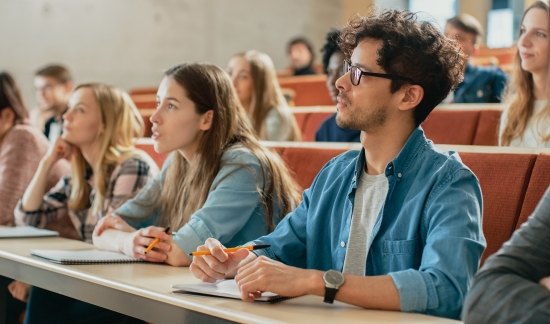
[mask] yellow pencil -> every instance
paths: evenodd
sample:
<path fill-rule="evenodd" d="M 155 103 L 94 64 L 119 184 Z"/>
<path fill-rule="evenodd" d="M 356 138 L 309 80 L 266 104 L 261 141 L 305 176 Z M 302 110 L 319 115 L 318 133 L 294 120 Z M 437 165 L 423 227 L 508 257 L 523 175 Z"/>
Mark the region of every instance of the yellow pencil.
<path fill-rule="evenodd" d="M 154 247 L 160 240 L 159 238 L 155 238 L 155 240 L 148 246 L 144 252 L 144 254 L 145 254 L 153 249 Z M 168 232 L 170 228 L 171 227 L 167 227 L 164 232 L 167 233 L 168 233 Z"/>

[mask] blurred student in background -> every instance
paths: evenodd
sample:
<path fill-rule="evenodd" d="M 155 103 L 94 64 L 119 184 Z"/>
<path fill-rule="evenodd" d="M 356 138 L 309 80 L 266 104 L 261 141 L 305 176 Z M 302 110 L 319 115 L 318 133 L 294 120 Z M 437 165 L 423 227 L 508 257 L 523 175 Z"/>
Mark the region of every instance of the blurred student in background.
<path fill-rule="evenodd" d="M 42 158 L 46 154 L 48 147 L 48 141 L 39 129 L 29 125 L 27 109 L 23 101 L 20 90 L 12 76 L 5 72 L 0 72 L 0 195 L 1 199 L 0 208 L 0 225 L 7 226 L 14 226 L 14 209 L 31 180 Z M 26 297 L 29 285 L 0 276 L 2 290 L 0 293 L 4 294 L 5 308 L 6 312 L 0 315 L 5 319 L 0 322 L 12 323 L 17 321 L 19 315 L 25 308 Z M 45 185 L 48 190 L 62 177 L 69 172 L 69 164 L 65 161 L 60 161 L 54 165 L 46 176 Z M 63 220 L 57 224 L 63 224 Z"/>
<path fill-rule="evenodd" d="M 114 214 L 101 220 L 94 233 L 94 244 L 101 249 L 122 252 L 130 256 L 156 262 L 162 262 L 175 266 L 188 266 L 191 261 L 187 254 L 194 251 L 209 237 L 214 237 L 230 246 L 240 245 L 256 237 L 270 232 L 286 213 L 290 212 L 301 199 L 295 182 L 278 156 L 259 144 L 227 75 L 219 67 L 208 64 L 182 64 L 167 70 L 157 92 L 157 111 L 152 115 L 154 148 L 160 154 L 172 153 L 160 174 L 133 198 L 116 210 Z M 154 250 L 145 253 L 145 248 L 156 238 L 161 239 Z M 163 232 L 168 226 L 173 230 L 173 236 Z"/>
<path fill-rule="evenodd" d="M 287 53 L 291 64 L 292 75 L 296 76 L 305 75 L 310 75 L 317 74 L 312 66 L 315 58 L 313 47 L 309 40 L 303 37 L 299 37 L 294 39 L 289 42 L 288 47 Z"/>
<path fill-rule="evenodd" d="M 326 85 L 330 96 L 335 104 L 337 103 L 337 97 L 339 92 L 335 84 L 336 80 L 340 78 L 344 73 L 344 65 L 345 55 L 340 49 L 336 42 L 339 35 L 339 29 L 333 29 L 326 36 L 326 42 L 321 51 L 323 54 L 322 61 L 324 70 L 327 75 Z M 352 130 L 340 128 L 336 123 L 336 113 L 335 113 L 324 121 L 316 132 L 315 141 L 326 142 L 360 142 L 360 137 L 361 131 L 357 130 Z"/>
<path fill-rule="evenodd" d="M 282 94 L 272 60 L 268 55 L 254 50 L 251 50 L 246 52 L 237 54 L 230 59 L 227 65 L 226 71 L 229 75 L 236 91 L 241 104 L 247 113 L 249 117 L 252 127 L 261 140 L 276 141 L 301 141 L 301 134 L 296 121 Z"/>
<path fill-rule="evenodd" d="M 143 122 L 139 113 L 128 94 L 114 87 L 103 84 L 94 83 L 79 85 L 70 96 L 68 109 L 63 116 L 63 132 L 50 147 L 47 153 L 42 159 L 32 180 L 15 210 L 16 224 L 21 225 L 29 225 L 43 227 L 52 221 L 68 216 L 81 239 L 91 243 L 93 230 L 99 219 L 109 214 L 126 199 L 142 187 L 158 173 L 158 168 L 152 159 L 145 153 L 134 148 L 133 138 L 143 135 Z M 120 315 L 93 305 L 87 304 L 34 286 L 30 291 L 27 307 L 26 323 L 75 322 L 82 318 L 93 318 L 99 322 L 104 319 L 118 320 Z M 71 175 L 61 178 L 55 187 L 48 192 L 44 189 L 47 175 L 55 163 L 63 158 L 71 160 Z"/>
<path fill-rule="evenodd" d="M 549 46 L 549 8 L 548 1 L 537 1 L 525 11 L 520 27 L 518 43 L 518 50 L 514 63 L 514 69 L 506 100 L 506 109 L 503 113 L 501 120 L 499 143 L 502 146 L 529 147 L 546 148 L 550 147 L 550 110 L 548 106 Z"/>
<path fill-rule="evenodd" d="M 31 124 L 37 127 L 43 131 L 45 136 L 53 143 L 57 137 L 61 134 L 63 121 L 62 116 L 67 109 L 68 100 L 73 86 L 72 77 L 68 69 L 59 65 L 49 65 L 38 70 L 35 75 L 34 84 L 38 104 L 37 108 L 32 111 L 30 118 Z"/>
<path fill-rule="evenodd" d="M 457 88 L 448 99 L 454 103 L 497 103 L 501 102 L 502 94 L 507 82 L 508 76 L 500 68 L 493 66 L 473 66 L 472 59 L 477 53 L 479 49 L 479 45 L 484 33 L 483 28 L 479 22 L 471 15 L 463 13 L 456 16 L 448 20 L 445 29 L 445 35 L 450 38 L 454 39 L 460 44 L 465 55 L 467 55 L 470 61 L 466 67 L 464 73 L 464 81 Z"/>

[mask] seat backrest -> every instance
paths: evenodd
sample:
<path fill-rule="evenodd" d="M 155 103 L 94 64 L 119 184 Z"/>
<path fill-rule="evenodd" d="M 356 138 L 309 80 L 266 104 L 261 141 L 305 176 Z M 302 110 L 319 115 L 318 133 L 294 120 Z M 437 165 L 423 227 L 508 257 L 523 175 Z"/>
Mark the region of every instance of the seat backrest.
<path fill-rule="evenodd" d="M 302 133 L 302 141 L 315 141 L 315 135 L 317 131 L 323 122 L 335 112 L 316 112 L 314 113 L 309 113 L 305 122 L 301 129 Z"/>
<path fill-rule="evenodd" d="M 531 174 L 537 155 L 533 154 L 466 153 L 460 153 L 461 160 L 472 170 L 479 180 L 483 197 L 483 229 L 487 243 L 487 249 L 483 255 L 482 262 L 489 256 L 497 251 L 512 235 L 521 210 Z"/>
<path fill-rule="evenodd" d="M 533 169 L 521 211 L 519 218 L 515 227 L 517 229 L 524 223 L 533 212 L 547 189 L 550 185 L 550 154 L 546 153 L 541 153 L 537 158 L 535 163 Z"/>
<path fill-rule="evenodd" d="M 480 110 L 433 110 L 422 125 L 423 129 L 427 138 L 438 144 L 472 145 L 473 144 L 480 115 Z"/>
<path fill-rule="evenodd" d="M 310 187 L 316 176 L 325 164 L 338 155 L 347 151 L 347 149 L 335 148 L 310 148 L 288 147 L 284 149 L 282 157 L 294 178 L 302 190 Z"/>
<path fill-rule="evenodd" d="M 333 103 L 326 87 L 326 75 L 312 75 L 310 76 L 300 76 L 279 78 L 279 83 L 281 87 L 291 89 L 295 92 L 294 103 L 295 106 L 304 106 L 327 105 L 332 105 Z"/>
<path fill-rule="evenodd" d="M 489 109 L 485 110 L 481 110 L 477 128 L 475 134 L 473 145 L 498 146 L 498 140 L 500 121 L 502 110 L 494 109 Z"/>

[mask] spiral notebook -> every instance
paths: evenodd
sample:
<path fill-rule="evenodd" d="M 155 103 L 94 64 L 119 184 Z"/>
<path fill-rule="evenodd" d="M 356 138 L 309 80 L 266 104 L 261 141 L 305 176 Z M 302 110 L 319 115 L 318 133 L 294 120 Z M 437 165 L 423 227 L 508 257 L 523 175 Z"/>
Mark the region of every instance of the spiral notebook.
<path fill-rule="evenodd" d="M 19 226 L 13 227 L 0 228 L 0 239 L 19 238 L 26 238 L 47 237 L 55 237 L 59 236 L 59 232 L 44 229 L 40 229 L 35 227 L 29 226 Z"/>
<path fill-rule="evenodd" d="M 172 289 L 176 289 L 171 293 L 178 294 L 193 294 L 219 297 L 237 299 L 241 300 L 241 293 L 234 279 L 224 280 L 213 283 L 185 284 L 176 284 L 172 285 Z M 273 303 L 292 298 L 293 297 L 285 297 L 269 292 L 264 292 L 260 298 L 256 298 L 255 301 Z"/>
<path fill-rule="evenodd" d="M 65 251 L 67 250 L 31 250 L 30 252 L 32 256 L 38 257 L 46 260 L 52 262 L 67 265 L 103 264 L 124 263 L 131 263 L 146 262 L 142 259 L 138 259 L 129 257 L 121 253 L 116 252 L 93 250 Z"/>

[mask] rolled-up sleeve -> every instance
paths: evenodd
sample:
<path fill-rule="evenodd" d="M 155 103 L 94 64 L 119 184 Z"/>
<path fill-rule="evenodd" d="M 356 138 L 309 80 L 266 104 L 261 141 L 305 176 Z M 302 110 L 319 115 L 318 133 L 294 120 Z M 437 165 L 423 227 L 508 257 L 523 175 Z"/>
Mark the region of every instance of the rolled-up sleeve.
<path fill-rule="evenodd" d="M 464 306 L 463 319 L 465 323 L 550 323 L 550 291 L 538 283 L 541 279 L 550 276 L 550 188 L 549 188 L 532 215 L 500 250 L 488 259 L 476 277 L 468 294 Z"/>
<path fill-rule="evenodd" d="M 420 267 L 416 270 L 411 269 L 389 273 L 399 291 L 401 311 L 425 313 L 432 315 L 459 319 L 464 297 L 477 270 L 486 244 L 482 231 L 482 198 L 479 182 L 471 171 L 463 169 L 455 172 L 448 177 L 428 198 L 424 212 L 422 224 L 425 230 L 426 236 L 421 239 L 425 241 Z"/>

